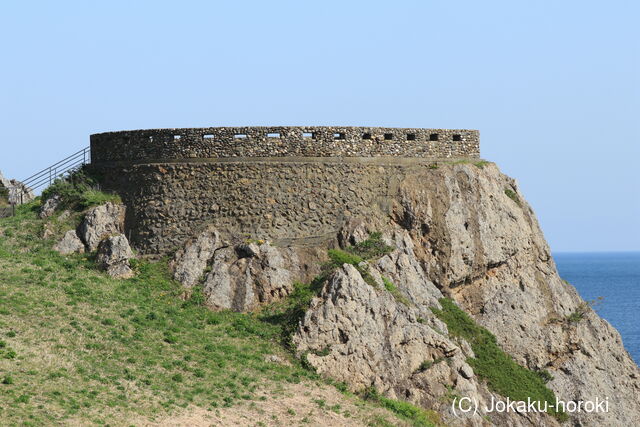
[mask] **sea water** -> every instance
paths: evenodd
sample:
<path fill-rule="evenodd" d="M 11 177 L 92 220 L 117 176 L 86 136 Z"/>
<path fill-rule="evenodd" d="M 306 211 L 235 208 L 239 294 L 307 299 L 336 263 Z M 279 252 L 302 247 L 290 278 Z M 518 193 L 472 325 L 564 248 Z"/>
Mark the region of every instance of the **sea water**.
<path fill-rule="evenodd" d="M 620 333 L 625 347 L 636 363 L 640 363 L 640 252 L 633 252 L 615 253 L 553 253 L 560 276 L 575 287 L 583 299 L 590 301 L 603 297 L 601 301 L 592 306 L 596 312 L 614 326 Z"/>

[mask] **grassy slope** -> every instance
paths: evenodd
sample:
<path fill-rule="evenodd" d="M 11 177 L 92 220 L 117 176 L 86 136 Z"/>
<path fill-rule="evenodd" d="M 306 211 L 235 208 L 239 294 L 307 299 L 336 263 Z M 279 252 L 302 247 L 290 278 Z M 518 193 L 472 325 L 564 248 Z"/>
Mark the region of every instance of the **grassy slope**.
<path fill-rule="evenodd" d="M 142 417 L 150 418 L 175 413 L 186 407 L 224 410 L 233 405 L 267 401 L 282 392 L 283 385 L 322 381 L 291 358 L 281 344 L 284 325 L 260 320 L 255 314 L 215 313 L 190 301 L 179 300 L 180 286 L 169 278 L 165 263 L 136 262 L 137 277 L 127 280 L 114 280 L 97 271 L 90 255 L 61 256 L 51 250 L 53 241 L 41 239 L 43 224 L 29 206 L 22 206 L 17 217 L 0 219 L 0 417 L 5 425 L 48 425 L 72 420 L 79 423 L 120 424 Z M 377 414 L 369 422 L 378 425 L 392 425 L 401 421 L 396 417 Z M 265 362 L 264 355 L 278 354 L 292 363 L 288 365 Z M 68 228 L 78 216 L 72 217 L 52 227 L 58 234 Z M 359 401 L 358 405 L 365 408 L 370 404 Z M 427 425 L 413 419 L 412 425 Z"/>
<path fill-rule="evenodd" d="M 470 358 L 466 361 L 471 365 L 478 376 L 486 380 L 490 388 L 503 396 L 507 396 L 517 401 L 526 401 L 530 399 L 537 402 L 547 402 L 550 406 L 549 413 L 561 421 L 566 421 L 568 417 L 565 413 L 556 411 L 551 407 L 555 405 L 555 393 L 545 385 L 545 379 L 550 379 L 550 374 L 546 371 L 534 372 L 518 364 L 498 346 L 495 336 L 486 329 L 481 327 L 466 313 L 462 310 L 450 299 L 442 298 L 440 302 L 443 310 L 432 308 L 433 313 L 448 325 L 450 335 L 461 337 L 469 342 L 475 354 L 475 358 Z"/>

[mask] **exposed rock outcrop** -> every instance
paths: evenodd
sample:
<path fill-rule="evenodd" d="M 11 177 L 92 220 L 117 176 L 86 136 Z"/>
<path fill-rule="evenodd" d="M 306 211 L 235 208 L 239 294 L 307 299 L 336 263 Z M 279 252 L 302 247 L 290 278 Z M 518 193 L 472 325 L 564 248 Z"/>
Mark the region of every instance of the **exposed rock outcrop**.
<path fill-rule="evenodd" d="M 14 179 L 9 180 L 3 176 L 0 171 L 0 197 L 6 198 L 5 202 L 17 205 L 28 203 L 35 199 L 35 195 L 32 190 L 21 182 Z"/>
<path fill-rule="evenodd" d="M 640 370 L 624 349 L 619 334 L 581 299 L 574 288 L 561 280 L 534 214 L 520 193 L 514 180 L 501 174 L 494 164 L 459 162 L 412 169 L 410 173 L 394 175 L 386 212 L 350 220 L 333 240 L 344 247 L 364 241 L 372 231 L 383 231 L 383 239 L 396 250 L 357 268 L 345 264 L 325 284 L 319 296 L 315 298 L 293 338 L 298 353 L 322 374 L 347 382 L 352 389 L 374 386 L 387 395 L 441 411 L 452 425 L 557 425 L 557 420 L 545 414 L 489 414 L 489 418 L 475 416 L 459 421 L 450 411 L 450 393 L 487 402 L 493 394 L 466 361 L 474 355 L 467 341 L 452 337 L 431 310 L 442 296 L 450 297 L 480 324 L 496 336 L 498 345 L 523 366 L 533 371 L 547 370 L 552 378 L 547 384 L 561 401 L 591 401 L 609 399 L 610 405 L 607 413 L 569 413 L 572 425 L 635 425 L 640 423 Z M 325 248 L 281 248 L 263 244 L 224 245 L 210 236 L 210 243 L 191 251 L 191 265 L 180 272 L 186 286 L 193 286 L 205 273 L 203 287 L 208 304 L 217 309 L 251 310 L 259 304 L 287 296 L 295 279 L 308 282 L 316 273 Z M 396 286 L 394 292 L 389 291 L 382 277 Z M 360 271 L 368 270 L 371 278 L 364 280 Z M 350 213 L 336 212 L 348 218 Z"/>
<path fill-rule="evenodd" d="M 106 237 L 110 235 L 124 232 L 124 227 L 125 209 L 124 205 L 109 202 L 93 208 L 87 212 L 84 219 L 78 229 L 78 234 L 87 247 L 88 251 L 92 251 L 96 250 L 100 242 Z"/>
<path fill-rule="evenodd" d="M 188 289 L 201 282 L 203 275 L 208 264 L 217 249 L 227 246 L 228 244 L 222 241 L 218 232 L 214 229 L 208 229 L 199 233 L 194 240 L 187 243 L 184 248 L 177 251 L 172 263 L 174 278 L 180 282 Z"/>
<path fill-rule="evenodd" d="M 559 277 L 548 246 L 532 210 L 520 194 L 515 180 L 501 174 L 495 165 L 488 164 L 481 168 L 468 164 L 440 167 L 424 176 L 413 175 L 399 185 L 400 195 L 395 204 L 392 221 L 407 230 L 415 244 L 417 258 L 429 278 L 446 294 L 452 297 L 482 325 L 495 334 L 500 345 L 521 364 L 535 370 L 548 369 L 555 379 L 548 384 L 561 400 L 591 400 L 609 398 L 612 404 L 608 413 L 573 414 L 573 421 L 587 425 L 634 424 L 640 422 L 640 371 L 623 347 L 618 332 L 586 305 L 574 288 Z M 576 323 L 566 321 L 571 314 L 584 309 L 586 314 Z"/>
<path fill-rule="evenodd" d="M 126 237 L 122 234 L 118 234 L 113 236 L 108 237 L 101 241 L 98 247 L 96 259 L 99 268 L 106 271 L 109 276 L 116 278 L 128 278 L 133 277 L 134 273 L 130 267 L 129 260 L 134 256 Z"/>
<path fill-rule="evenodd" d="M 42 219 L 52 216 L 62 203 L 62 198 L 58 195 L 53 195 L 53 196 L 45 200 L 40 209 L 39 216 Z"/>
<path fill-rule="evenodd" d="M 291 292 L 296 281 L 310 281 L 319 271 L 319 260 L 326 258 L 322 248 L 276 247 L 267 242 L 245 242 L 232 245 L 226 240 L 222 239 L 216 230 L 209 229 L 202 232 L 182 249 L 177 252 L 172 263 L 174 278 L 182 283 L 188 291 L 195 285 L 202 285 L 207 305 L 215 309 L 229 309 L 237 311 L 251 310 L 261 304 L 277 300 L 286 296 Z"/>
<path fill-rule="evenodd" d="M 70 230 L 65 233 L 63 238 L 56 244 L 54 245 L 53 249 L 63 255 L 67 255 L 75 253 L 83 253 L 85 250 L 85 246 L 78 236 L 75 230 Z"/>
<path fill-rule="evenodd" d="M 267 243 L 258 246 L 240 245 L 236 247 L 221 249 L 213 261 L 211 271 L 207 276 L 204 283 L 204 289 L 208 305 L 217 309 L 231 309 L 237 311 L 251 310 L 261 303 L 265 303 L 285 297 L 292 291 L 294 281 L 304 281 L 307 277 L 301 270 L 304 266 L 304 261 L 299 258 L 299 254 L 292 248 L 276 248 Z"/>
<path fill-rule="evenodd" d="M 450 339 L 447 335 L 447 326 L 422 306 L 399 301 L 389 292 L 380 287 L 376 288 L 365 282 L 356 268 L 345 263 L 328 281 L 319 297 L 314 300 L 293 340 L 300 355 L 320 373 L 348 384 L 354 391 L 372 386 L 389 397 L 406 400 L 418 405 L 437 410 L 452 424 L 483 425 L 486 420 L 479 415 L 489 416 L 481 409 L 490 404 L 493 394 L 474 375 L 473 370 L 466 362 L 466 357 L 473 357 L 473 352 L 467 343 Z M 491 422 L 496 425 L 529 426 L 553 426 L 559 424 L 547 414 L 491 414 Z M 457 393 L 479 403 L 479 414 L 452 413 L 450 391 L 455 389 Z M 438 296 L 439 292 L 432 284 L 423 283 L 431 295 Z"/>

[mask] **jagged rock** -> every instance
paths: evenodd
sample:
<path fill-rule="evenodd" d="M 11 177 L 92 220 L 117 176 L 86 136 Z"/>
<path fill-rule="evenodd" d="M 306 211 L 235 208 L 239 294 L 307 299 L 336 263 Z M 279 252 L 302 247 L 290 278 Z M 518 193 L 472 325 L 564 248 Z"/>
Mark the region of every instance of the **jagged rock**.
<path fill-rule="evenodd" d="M 18 205 L 28 203 L 35 199 L 35 195 L 32 190 L 21 182 L 14 179 L 9 180 L 3 176 L 0 171 L 0 189 L 4 189 L 3 194 L 6 194 L 7 200 L 8 203 Z"/>
<path fill-rule="evenodd" d="M 394 203 L 392 218 L 395 225 L 404 228 L 411 237 L 415 257 L 427 278 L 455 300 L 482 325 L 495 334 L 499 344 L 521 364 L 535 370 L 547 369 L 555 379 L 548 384 L 563 401 L 592 400 L 606 397 L 617 403 L 606 413 L 574 414 L 572 421 L 584 425 L 632 425 L 640 422 L 640 370 L 624 349 L 618 332 L 591 310 L 576 325 L 562 320 L 585 304 L 575 289 L 560 279 L 546 242 L 533 212 L 522 196 L 512 199 L 506 190 L 518 193 L 516 181 L 502 174 L 493 163 L 480 168 L 470 164 L 459 164 L 412 175 L 399 184 L 399 195 Z"/>
<path fill-rule="evenodd" d="M 190 288 L 199 283 L 207 266 L 207 264 L 212 258 L 215 251 L 221 247 L 226 246 L 226 243 L 222 242 L 219 233 L 214 229 L 209 229 L 202 232 L 193 240 L 187 243 L 184 248 L 177 252 L 172 263 L 172 267 L 174 272 L 174 278 L 183 284 L 186 288 Z"/>
<path fill-rule="evenodd" d="M 105 270 L 111 277 L 118 278 L 128 278 L 133 276 L 134 274 L 129 264 L 129 260 L 134 256 L 126 236 L 119 234 L 106 238 L 101 241 L 98 247 L 96 259 L 99 268 Z"/>
<path fill-rule="evenodd" d="M 38 216 L 42 219 L 47 218 L 54 214 L 57 209 L 60 205 L 62 201 L 61 197 L 58 195 L 54 195 L 47 199 L 42 205 Z"/>
<path fill-rule="evenodd" d="M 367 239 L 371 231 L 367 229 L 367 227 L 362 219 L 358 218 L 349 218 L 339 231 L 337 236 L 339 245 L 344 248 L 345 247 L 355 245 Z"/>
<path fill-rule="evenodd" d="M 323 258 L 322 250 L 303 248 L 279 248 L 265 243 L 259 246 L 255 244 L 224 248 L 217 251 L 212 263 L 211 270 L 204 283 L 204 292 L 209 306 L 215 309 L 230 309 L 236 311 L 245 311 L 253 309 L 262 303 L 267 303 L 287 296 L 293 288 L 293 284 L 297 281 L 304 282 L 308 281 L 319 272 L 319 259 Z M 246 256 L 251 252 L 253 256 Z"/>
<path fill-rule="evenodd" d="M 77 235 L 76 230 L 70 230 L 65 233 L 63 238 L 55 245 L 54 245 L 53 249 L 63 255 L 66 255 L 74 253 L 84 253 L 85 247 L 83 243 Z"/>
<path fill-rule="evenodd" d="M 259 246 L 255 243 L 251 243 L 247 244 L 241 244 L 236 247 L 236 252 L 239 258 L 250 258 L 258 255 L 260 251 Z"/>
<path fill-rule="evenodd" d="M 371 385 L 389 397 L 408 400 L 415 404 L 434 409 L 445 415 L 448 421 L 460 422 L 451 411 L 451 404 L 445 398 L 449 388 L 455 387 L 457 393 L 478 402 L 481 408 L 489 404 L 493 395 L 473 374 L 473 370 L 466 362 L 466 357 L 472 357 L 474 353 L 466 353 L 462 346 L 446 336 L 447 326 L 441 323 L 438 330 L 418 318 L 435 316 L 429 311 L 398 301 L 389 292 L 367 284 L 355 267 L 346 264 L 330 277 L 320 295 L 313 300 L 293 339 L 297 354 L 302 357 L 321 374 L 346 383 L 353 390 L 361 390 Z M 546 414 L 490 414 L 495 425 L 557 425 L 556 421 Z M 459 413 L 466 425 L 483 425 L 483 417 Z M 423 362 L 431 363 L 423 369 Z M 437 295 L 438 290 L 433 288 L 432 293 Z"/>
<path fill-rule="evenodd" d="M 259 244 L 255 242 L 232 245 L 213 228 L 209 228 L 200 233 L 177 252 L 171 263 L 174 278 L 182 283 L 188 292 L 192 287 L 202 283 L 207 305 L 214 309 L 229 309 L 237 311 L 248 311 L 263 303 L 267 303 L 287 296 L 291 291 L 296 281 L 310 281 L 319 271 L 319 266 L 326 256 L 321 248 L 304 248 L 296 247 L 278 248 L 266 242 Z"/>
<path fill-rule="evenodd" d="M 78 234 L 85 244 L 89 252 L 97 249 L 98 245 L 106 236 L 117 233 L 122 233 L 124 230 L 125 207 L 120 204 L 116 204 L 110 202 L 96 207 L 88 211 L 78 230 Z"/>

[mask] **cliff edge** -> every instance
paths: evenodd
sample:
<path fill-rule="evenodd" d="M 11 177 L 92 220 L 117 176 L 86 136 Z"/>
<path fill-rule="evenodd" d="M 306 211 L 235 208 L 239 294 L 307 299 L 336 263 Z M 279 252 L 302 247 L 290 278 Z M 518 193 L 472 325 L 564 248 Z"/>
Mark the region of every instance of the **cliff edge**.
<path fill-rule="evenodd" d="M 214 309 L 252 310 L 297 292 L 295 282 L 310 281 L 314 275 L 323 274 L 322 281 L 291 337 L 295 353 L 319 373 L 345 383 L 353 390 L 370 390 L 438 411 L 452 425 L 559 425 L 569 420 L 573 425 L 617 425 L 640 422 L 640 371 L 624 348 L 619 333 L 580 298 L 574 287 L 560 278 L 533 211 L 522 196 L 514 180 L 502 174 L 494 164 L 481 161 L 439 162 L 401 174 L 387 208 L 364 217 L 336 211 L 348 219 L 329 247 L 334 268 L 329 271 L 318 247 L 279 247 L 263 242 L 233 246 L 211 229 L 186 245 L 174 262 L 178 280 L 186 274 L 189 290 L 200 281 L 207 303 Z M 536 395 L 550 403 L 557 399 L 570 406 L 545 413 L 480 411 L 476 415 L 454 413 L 452 403 L 467 396 L 482 407 L 490 407 L 493 401 Z M 571 404 L 607 400 L 607 411 L 573 410 Z M 389 249 L 371 257 L 358 257 L 354 248 L 365 249 L 382 242 Z M 323 270 L 312 267 L 325 263 Z M 377 243 L 369 238 L 377 234 Z"/>

